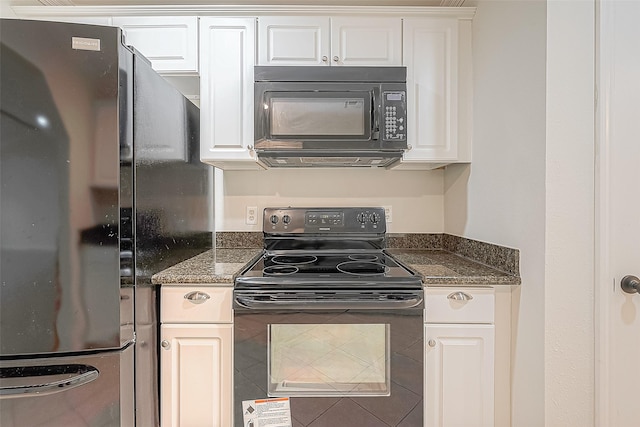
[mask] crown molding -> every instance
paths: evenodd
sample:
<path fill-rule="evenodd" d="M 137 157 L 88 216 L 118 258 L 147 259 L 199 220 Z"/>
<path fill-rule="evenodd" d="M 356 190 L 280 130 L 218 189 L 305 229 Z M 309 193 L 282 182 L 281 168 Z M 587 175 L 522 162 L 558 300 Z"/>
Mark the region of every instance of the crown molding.
<path fill-rule="evenodd" d="M 476 7 L 439 7 L 417 6 L 364 6 L 270 5 L 153 5 L 151 6 L 13 6 L 12 9 L 18 17 L 40 17 L 103 16 L 182 16 L 186 15 L 245 16 L 288 15 L 360 15 L 364 13 L 368 15 L 436 16 L 458 17 L 460 19 L 472 19 L 476 12 Z M 44 2 L 64 2 L 68 0 L 40 0 Z"/>

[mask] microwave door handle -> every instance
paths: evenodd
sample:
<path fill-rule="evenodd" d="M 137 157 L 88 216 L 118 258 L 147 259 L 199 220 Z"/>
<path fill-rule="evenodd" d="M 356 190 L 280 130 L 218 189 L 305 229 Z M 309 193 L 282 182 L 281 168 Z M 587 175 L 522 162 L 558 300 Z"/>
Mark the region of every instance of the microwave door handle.
<path fill-rule="evenodd" d="M 374 92 L 371 92 L 371 109 L 372 125 L 371 140 L 379 140 L 380 138 L 379 110 L 376 104 L 376 97 Z"/>

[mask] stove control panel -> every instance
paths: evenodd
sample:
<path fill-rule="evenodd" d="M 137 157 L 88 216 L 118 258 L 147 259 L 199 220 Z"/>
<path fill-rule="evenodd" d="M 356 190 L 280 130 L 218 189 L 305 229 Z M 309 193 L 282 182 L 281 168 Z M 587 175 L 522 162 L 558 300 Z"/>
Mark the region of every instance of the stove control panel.
<path fill-rule="evenodd" d="M 386 226 L 384 208 L 379 207 L 345 208 L 265 208 L 263 216 L 263 232 L 268 233 L 284 233 L 297 234 L 312 233 L 316 234 L 328 233 L 386 233 Z"/>

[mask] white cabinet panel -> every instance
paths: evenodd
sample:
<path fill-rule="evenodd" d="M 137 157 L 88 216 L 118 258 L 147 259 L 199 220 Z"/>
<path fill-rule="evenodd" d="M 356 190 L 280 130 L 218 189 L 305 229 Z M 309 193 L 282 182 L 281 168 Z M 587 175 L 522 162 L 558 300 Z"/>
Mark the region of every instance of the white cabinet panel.
<path fill-rule="evenodd" d="M 425 427 L 494 427 L 494 325 L 452 325 L 426 324 L 425 329 Z"/>
<path fill-rule="evenodd" d="M 230 323 L 233 321 L 232 314 L 232 288 L 228 287 L 186 287 L 182 285 L 176 286 L 164 285 L 161 289 L 161 310 L 163 323 Z"/>
<path fill-rule="evenodd" d="M 404 61 L 407 69 L 408 129 L 408 142 L 411 147 L 404 155 L 403 162 L 420 162 L 427 160 L 456 161 L 458 154 L 457 148 L 458 60 L 458 20 L 442 18 L 417 18 L 404 20 Z"/>
<path fill-rule="evenodd" d="M 216 427 L 227 427 L 231 425 L 231 398 L 233 394 L 232 377 L 232 325 L 200 325 L 162 324 L 161 329 L 162 348 L 161 353 L 161 425 L 175 427 L 203 426 Z"/>
<path fill-rule="evenodd" d="M 224 169 L 259 169 L 252 146 L 254 138 L 253 126 L 254 88 L 255 18 L 230 18 L 202 17 L 200 23 L 201 61 L 201 160 Z"/>
<path fill-rule="evenodd" d="M 198 73 L 198 17 L 166 17 L 156 16 L 154 17 L 113 17 L 113 25 L 121 27 L 125 35 L 126 43 L 133 46 L 151 61 L 153 68 L 160 73 Z"/>
<path fill-rule="evenodd" d="M 495 301 L 495 293 L 493 288 L 451 288 L 427 288 L 425 291 L 426 300 L 425 307 L 425 323 L 494 323 Z"/>
<path fill-rule="evenodd" d="M 369 65 L 389 66 L 402 65 L 402 22 L 400 18 L 369 17 L 336 17 L 331 19 L 332 65 L 362 66 Z"/>
<path fill-rule="evenodd" d="M 330 54 L 330 19 L 325 17 L 259 17 L 258 22 L 258 65 L 329 65 L 328 59 Z"/>
<path fill-rule="evenodd" d="M 379 66 L 402 65 L 402 18 L 370 17 L 333 17 L 287 16 L 285 17 L 261 17 L 258 21 L 258 65 L 318 65 Z"/>

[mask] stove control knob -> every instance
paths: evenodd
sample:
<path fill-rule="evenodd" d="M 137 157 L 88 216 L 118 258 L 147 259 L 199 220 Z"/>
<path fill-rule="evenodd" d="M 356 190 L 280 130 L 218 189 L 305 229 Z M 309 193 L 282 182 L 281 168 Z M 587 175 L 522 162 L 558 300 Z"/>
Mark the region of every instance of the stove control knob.
<path fill-rule="evenodd" d="M 278 223 L 279 219 L 277 215 L 271 215 L 270 220 L 270 222 L 274 225 Z"/>
<path fill-rule="evenodd" d="M 357 221 L 362 224 L 366 223 L 367 219 L 367 215 L 364 213 L 359 213 L 357 216 Z"/>
<path fill-rule="evenodd" d="M 370 216 L 370 221 L 375 224 L 379 222 L 380 220 L 380 215 L 376 213 L 372 213 Z"/>
<path fill-rule="evenodd" d="M 288 215 L 284 215 L 282 218 L 282 222 L 285 224 L 289 224 L 291 221 L 291 217 Z"/>

